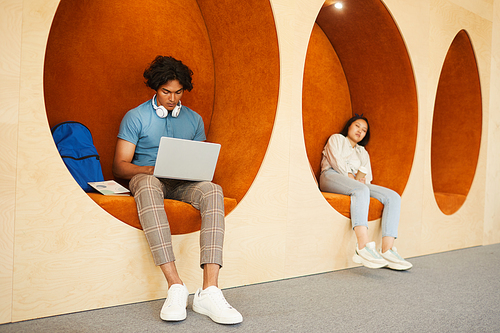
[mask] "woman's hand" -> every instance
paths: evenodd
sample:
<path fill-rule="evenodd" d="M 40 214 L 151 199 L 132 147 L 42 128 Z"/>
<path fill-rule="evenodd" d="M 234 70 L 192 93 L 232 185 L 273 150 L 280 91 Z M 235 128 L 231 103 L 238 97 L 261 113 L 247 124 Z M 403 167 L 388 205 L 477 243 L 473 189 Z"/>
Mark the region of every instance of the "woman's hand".
<path fill-rule="evenodd" d="M 366 183 L 366 181 L 365 174 L 363 173 L 359 172 L 355 175 L 351 174 L 353 173 L 348 173 L 348 177 L 352 179 L 356 180 L 364 184 Z"/>

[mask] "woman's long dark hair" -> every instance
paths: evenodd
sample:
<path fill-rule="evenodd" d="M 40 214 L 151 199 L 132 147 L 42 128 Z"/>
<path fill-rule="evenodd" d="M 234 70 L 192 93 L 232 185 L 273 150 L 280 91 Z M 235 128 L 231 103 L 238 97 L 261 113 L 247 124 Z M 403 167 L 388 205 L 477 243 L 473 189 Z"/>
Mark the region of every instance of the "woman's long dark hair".
<path fill-rule="evenodd" d="M 346 137 L 347 137 L 349 128 L 353 122 L 359 119 L 360 119 L 364 120 L 367 124 L 367 131 L 365 137 L 359 143 L 358 141 L 358 145 L 363 146 L 364 146 L 369 143 L 370 137 L 370 127 L 367 118 L 362 115 L 361 116 L 356 114 L 355 116 L 349 119 L 340 133 Z"/>

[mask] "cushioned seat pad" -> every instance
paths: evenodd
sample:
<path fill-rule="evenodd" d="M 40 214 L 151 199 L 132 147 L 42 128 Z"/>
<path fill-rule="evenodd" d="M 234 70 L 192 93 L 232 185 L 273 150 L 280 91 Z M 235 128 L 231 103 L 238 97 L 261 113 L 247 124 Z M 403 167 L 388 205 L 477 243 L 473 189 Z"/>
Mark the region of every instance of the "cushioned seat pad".
<path fill-rule="evenodd" d="M 189 204 L 180 201 L 164 199 L 165 210 L 170 224 L 171 235 L 184 234 L 199 231 L 201 226 L 201 217 L 199 211 Z M 138 229 L 142 229 L 139 221 L 136 203 L 132 196 L 107 196 L 97 193 L 88 193 L 89 197 L 110 214 L 120 220 Z M 229 214 L 237 205 L 236 199 L 230 198 L 224 198 L 225 215 Z"/>
<path fill-rule="evenodd" d="M 345 217 L 350 218 L 350 196 L 325 192 L 321 192 L 329 204 Z M 368 220 L 371 221 L 381 218 L 382 215 L 383 205 L 381 202 L 374 198 L 370 198 L 370 203 Z"/>
<path fill-rule="evenodd" d="M 438 205 L 442 212 L 447 215 L 450 215 L 456 212 L 463 204 L 468 196 L 461 194 L 451 193 L 435 192 L 435 198 Z"/>

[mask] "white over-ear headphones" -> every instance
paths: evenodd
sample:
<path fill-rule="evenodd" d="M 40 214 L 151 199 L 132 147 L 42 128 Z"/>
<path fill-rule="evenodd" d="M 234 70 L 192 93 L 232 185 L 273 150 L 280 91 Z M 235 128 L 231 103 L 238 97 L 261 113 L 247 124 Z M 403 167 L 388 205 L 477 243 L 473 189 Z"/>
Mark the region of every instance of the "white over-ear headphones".
<path fill-rule="evenodd" d="M 158 106 L 156 104 L 156 94 L 155 94 L 152 99 L 152 105 L 155 110 L 157 115 L 161 118 L 165 118 L 168 114 L 168 110 L 163 106 L 162 105 Z M 179 115 L 182 105 L 180 100 L 178 103 L 172 111 L 172 117 L 176 117 Z"/>

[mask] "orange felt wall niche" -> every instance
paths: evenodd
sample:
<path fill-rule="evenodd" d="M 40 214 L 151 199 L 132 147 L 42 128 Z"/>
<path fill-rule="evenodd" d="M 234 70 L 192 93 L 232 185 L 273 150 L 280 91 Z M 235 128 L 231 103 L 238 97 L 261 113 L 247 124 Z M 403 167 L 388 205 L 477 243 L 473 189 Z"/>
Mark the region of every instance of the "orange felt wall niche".
<path fill-rule="evenodd" d="M 373 183 L 390 188 L 402 194 L 407 183 L 413 162 L 416 143 L 418 115 L 417 95 L 412 66 L 404 42 L 394 21 L 382 2 L 378 0 L 347 1 L 341 10 L 325 3 L 318 16 L 310 41 L 305 66 L 303 92 L 303 114 L 304 132 L 307 154 L 314 173 L 318 178 L 322 150 L 329 136 L 340 131 L 348 119 L 355 114 L 364 114 L 370 122 L 371 136 L 370 142 L 366 147 L 370 154 L 373 174 Z M 341 206 L 346 207 L 342 200 L 349 202 L 349 197 L 337 195 L 334 199 L 330 194 L 325 196 L 330 204 L 345 216 L 350 216 Z M 369 220 L 381 217 L 381 206 L 371 204 Z"/>
<path fill-rule="evenodd" d="M 51 127 L 62 121 L 71 120 L 82 122 L 91 130 L 95 145 L 100 155 L 104 178 L 113 179 L 111 168 L 119 125 L 125 113 L 153 96 L 154 92 L 146 86 L 142 75 L 145 69 L 158 54 L 171 55 L 181 60 L 193 70 L 194 90 L 184 94 L 183 103 L 199 113 L 203 118 L 207 131 L 212 116 L 215 86 L 213 62 L 209 37 L 203 22 L 203 18 L 195 0 L 185 0 L 182 4 L 169 1 L 111 1 L 78 1 L 62 0 L 55 15 L 47 44 L 44 74 L 44 90 L 47 116 Z M 167 20 L 162 20 L 158 13 L 175 10 L 176 14 Z M 182 36 L 191 43 L 181 43 L 178 36 Z M 165 31 L 176 37 L 166 38 Z"/>
<path fill-rule="evenodd" d="M 456 36 L 451 45 L 444 61 L 438 85 L 435 104 L 433 120 L 431 146 L 431 162 L 432 182 L 436 201 L 443 214 L 450 215 L 455 213 L 464 203 L 473 181 L 479 156 L 482 127 L 482 104 L 481 89 L 478 70 L 473 48 L 469 36 L 465 30 L 461 30 Z"/>
<path fill-rule="evenodd" d="M 225 195 L 241 201 L 255 178 L 265 155 L 273 127 L 277 108 L 279 89 L 279 56 L 277 35 L 271 6 L 268 0 L 248 1 L 220 0 L 197 0 L 210 37 L 214 62 L 216 83 L 213 115 L 207 135 L 208 141 L 217 142 L 222 145 L 219 159 L 213 181 L 222 186 Z"/>
<path fill-rule="evenodd" d="M 126 112 L 151 98 L 155 93 L 144 84 L 143 71 L 157 55 L 170 55 L 182 61 L 193 70 L 193 90 L 184 94 L 182 103 L 202 115 L 208 140 L 222 144 L 214 181 L 223 187 L 227 214 L 242 199 L 253 181 L 263 160 L 272 131 L 277 106 L 279 83 L 279 59 L 277 38 L 271 6 L 267 0 L 254 1 L 251 5 L 232 0 L 214 2 L 202 0 L 180 0 L 166 1 L 146 0 L 139 2 L 127 0 L 79 1 L 61 0 L 52 24 L 47 44 L 44 71 L 44 94 L 49 127 L 70 120 L 81 122 L 91 129 L 95 145 L 100 155 L 105 180 L 114 178 L 111 170 L 119 124 Z M 137 217 L 127 217 L 121 214 L 125 200 L 95 197 L 94 200 L 108 212 L 126 223 L 137 227 Z M 173 216 L 182 217 L 182 206 L 165 201 L 170 224 L 175 223 Z M 182 223 L 192 223 L 195 230 L 200 221 L 199 214 L 196 221 L 189 218 Z M 254 95 L 267 102 L 256 109 Z M 166 19 L 162 13 L 176 12 Z"/>

